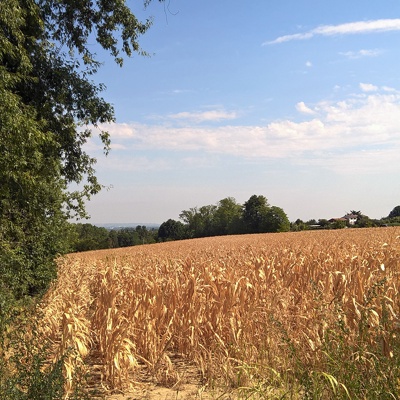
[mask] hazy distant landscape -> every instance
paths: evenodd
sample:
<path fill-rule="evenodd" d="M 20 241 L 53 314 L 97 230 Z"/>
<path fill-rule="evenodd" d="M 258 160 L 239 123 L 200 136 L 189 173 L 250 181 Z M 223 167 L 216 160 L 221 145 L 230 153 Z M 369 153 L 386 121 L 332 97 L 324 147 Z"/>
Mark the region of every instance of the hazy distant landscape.
<path fill-rule="evenodd" d="M 125 228 L 135 228 L 138 226 L 144 226 L 149 229 L 158 229 L 160 225 L 161 224 L 151 223 L 142 223 L 144 222 L 137 223 L 127 222 L 123 222 L 121 223 L 94 223 L 93 225 L 98 226 L 96 227 L 101 227 L 105 228 L 109 230 Z"/>

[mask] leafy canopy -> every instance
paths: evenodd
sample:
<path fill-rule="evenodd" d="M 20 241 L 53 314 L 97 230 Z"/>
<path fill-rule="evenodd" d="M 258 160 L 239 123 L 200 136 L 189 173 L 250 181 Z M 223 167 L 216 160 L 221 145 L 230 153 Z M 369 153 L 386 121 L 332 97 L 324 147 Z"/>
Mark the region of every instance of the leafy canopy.
<path fill-rule="evenodd" d="M 392 211 L 389 213 L 388 218 L 391 218 L 400 217 L 400 205 L 395 207 L 394 207 Z"/>
<path fill-rule="evenodd" d="M 0 0 L 0 265 L 0 292 L 8 291 L 18 297 L 44 290 L 55 273 L 53 261 L 56 254 L 68 250 L 68 231 L 67 218 L 73 216 L 86 217 L 84 202 L 101 189 L 94 170 L 96 160 L 86 153 L 83 147 L 99 124 L 114 121 L 114 108 L 100 96 L 105 85 L 95 84 L 91 79 L 101 65 L 87 44 L 95 38 L 100 46 L 108 51 L 118 64 L 122 65 L 124 55 L 130 56 L 134 53 L 145 54 L 139 45 L 138 39 L 151 25 L 151 20 L 139 21 L 122 0 Z M 110 147 L 110 137 L 106 131 L 99 131 L 106 155 Z M 71 183 L 78 184 L 79 190 L 70 190 Z"/>

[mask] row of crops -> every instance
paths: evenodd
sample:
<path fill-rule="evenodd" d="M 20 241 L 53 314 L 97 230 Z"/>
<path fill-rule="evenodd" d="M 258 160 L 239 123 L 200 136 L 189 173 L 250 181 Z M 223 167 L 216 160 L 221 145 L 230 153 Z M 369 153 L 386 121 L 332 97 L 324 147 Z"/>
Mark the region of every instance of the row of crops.
<path fill-rule="evenodd" d="M 68 388 L 72 390 L 78 375 L 87 374 L 89 387 L 96 372 L 102 388 L 125 390 L 136 383 L 145 372 L 160 384 L 173 386 L 180 378 L 181 370 L 176 367 L 175 358 L 195 367 L 201 381 L 235 388 L 245 396 L 305 398 L 311 393 L 319 398 L 396 398 L 399 394 L 399 338 L 400 230 L 396 228 L 368 229 L 232 236 L 189 240 L 112 250 L 72 254 L 60 260 L 58 279 L 46 296 L 40 307 L 39 335 L 44 343 L 51 343 L 48 359 L 49 363 L 62 359 Z"/>

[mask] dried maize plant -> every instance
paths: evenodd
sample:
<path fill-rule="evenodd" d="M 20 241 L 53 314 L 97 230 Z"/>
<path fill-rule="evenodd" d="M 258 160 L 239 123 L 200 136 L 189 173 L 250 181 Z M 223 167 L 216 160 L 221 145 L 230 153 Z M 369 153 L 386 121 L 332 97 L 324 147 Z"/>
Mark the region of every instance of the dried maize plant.
<path fill-rule="evenodd" d="M 85 292 L 88 279 L 92 279 L 90 274 L 85 275 L 87 271 L 81 268 L 79 263 L 66 261 L 66 259 L 60 259 L 58 279 L 53 284 L 37 308 L 36 321 L 32 321 L 32 326 L 37 326 L 37 334 L 41 339 L 38 343 L 47 353 L 47 362 L 44 367 L 57 362 L 62 358 L 64 366 L 63 370 L 65 379 L 65 392 L 67 397 L 72 390 L 76 371 L 85 374 L 85 360 L 91 346 L 90 320 L 87 315 L 90 304 L 90 299 Z M 28 341 L 31 335 L 29 330 L 24 333 Z"/>
<path fill-rule="evenodd" d="M 64 259 L 60 261 L 60 266 L 58 279 L 46 295 L 42 304 L 42 318 L 39 327 L 39 332 L 42 337 L 46 338 L 45 343 L 52 342 L 52 352 L 49 356 L 49 362 L 55 362 L 62 358 L 64 361 L 64 373 L 66 380 L 66 390 L 67 396 L 72 391 L 73 387 L 74 374 L 78 369 L 82 375 L 85 371 L 85 360 L 91 348 L 91 322 L 88 313 L 90 305 L 90 299 L 88 289 L 88 281 L 92 278 L 92 274 L 87 270 L 82 270 L 79 263 L 69 263 Z"/>
<path fill-rule="evenodd" d="M 62 331 L 61 342 L 59 347 L 58 358 L 64 357 L 64 366 L 66 381 L 66 392 L 69 393 L 73 390 L 73 382 L 74 374 L 77 369 L 82 370 L 85 359 L 89 353 L 91 345 L 90 334 L 90 322 L 86 317 L 86 313 L 82 313 L 82 309 L 75 304 L 68 304 L 63 314 L 62 321 Z"/>
<path fill-rule="evenodd" d="M 102 364 L 104 368 L 104 380 L 113 388 L 117 387 L 124 388 L 129 385 L 128 378 L 130 371 L 134 370 L 137 365 L 137 361 L 135 355 L 135 344 L 129 339 L 129 327 L 130 323 L 124 314 L 121 300 L 123 293 L 122 283 L 118 276 L 119 271 L 115 262 L 108 260 L 107 264 L 101 266 L 93 280 L 92 294 L 95 298 L 93 303 L 94 311 L 92 325 L 94 340 L 99 349 Z"/>
<path fill-rule="evenodd" d="M 115 388 L 123 388 L 139 377 L 138 372 L 144 368 L 159 382 L 172 385 L 180 379 L 174 360 L 175 355 L 189 363 L 195 363 L 203 376 L 214 381 L 220 379 L 231 385 L 247 385 L 247 381 L 269 379 L 272 372 L 291 374 L 300 366 L 316 371 L 324 371 L 327 365 L 327 346 L 340 348 L 339 333 L 346 345 L 342 356 L 363 357 L 374 350 L 388 357 L 396 357 L 396 331 L 399 327 L 400 230 L 395 228 L 384 228 L 234 236 L 200 239 L 70 255 L 60 265 L 59 279 L 46 298 L 43 308 L 48 329 L 43 328 L 43 333 L 52 338 L 59 349 L 74 348 L 79 356 L 79 363 L 85 362 L 92 353 L 99 354 L 104 383 Z"/>
<path fill-rule="evenodd" d="M 176 375 L 170 359 L 168 355 L 168 349 L 171 339 L 171 329 L 175 316 L 175 312 L 168 303 L 168 299 L 170 291 L 170 277 L 160 273 L 159 261 L 156 258 L 152 259 L 146 255 L 141 262 L 141 267 L 132 275 L 132 269 L 126 268 L 122 269 L 125 277 L 124 282 L 125 287 L 129 296 L 129 301 L 124 303 L 129 305 L 126 310 L 127 319 L 132 323 L 131 336 L 136 345 L 136 349 L 139 359 L 144 362 L 150 370 L 152 374 L 158 375 L 160 381 L 167 383 L 176 379 Z"/>

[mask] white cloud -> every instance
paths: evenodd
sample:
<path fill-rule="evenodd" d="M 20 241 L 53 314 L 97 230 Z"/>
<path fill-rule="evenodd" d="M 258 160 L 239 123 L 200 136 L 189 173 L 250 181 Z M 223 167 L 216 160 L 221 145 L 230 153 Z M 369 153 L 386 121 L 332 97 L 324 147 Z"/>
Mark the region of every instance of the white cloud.
<path fill-rule="evenodd" d="M 305 33 L 300 33 L 282 36 L 270 41 L 264 42 L 263 45 L 277 44 L 294 40 L 302 40 L 309 39 L 317 35 L 324 36 L 358 34 L 391 31 L 400 31 L 400 19 L 379 19 L 381 20 L 359 21 L 336 25 L 324 25 Z"/>
<path fill-rule="evenodd" d="M 136 129 L 134 125 L 133 124 L 123 123 L 119 123 L 117 124 L 103 124 L 99 126 L 100 129 L 108 131 L 113 138 L 130 138 L 135 137 L 136 133 Z"/>
<path fill-rule="evenodd" d="M 311 115 L 315 114 L 315 111 L 310 108 L 307 106 L 306 106 L 304 102 L 300 102 L 296 104 L 296 109 L 300 112 L 304 114 L 308 114 Z"/>
<path fill-rule="evenodd" d="M 102 169 L 106 171 L 115 171 L 122 172 L 151 171 L 166 170 L 172 167 L 168 161 L 164 159 L 152 159 L 146 156 L 131 156 L 121 157 L 120 153 L 114 152 L 116 151 L 111 151 L 108 157 L 104 158 L 105 157 L 101 158 L 99 163 Z"/>
<path fill-rule="evenodd" d="M 124 150 L 128 148 L 124 145 L 119 143 L 113 143 L 115 142 L 111 143 L 111 150 Z"/>
<path fill-rule="evenodd" d="M 359 85 L 361 90 L 364 92 L 373 92 L 378 90 L 378 87 L 374 85 L 367 83 L 360 83 Z"/>
<path fill-rule="evenodd" d="M 193 125 L 189 122 L 184 126 L 144 125 L 132 124 L 132 130 L 138 133 L 132 138 L 123 137 L 124 150 L 114 152 L 127 154 L 141 152 L 162 151 L 164 155 L 172 154 L 175 159 L 188 160 L 198 157 L 208 157 L 212 154 L 221 156 L 226 155 L 239 157 L 248 160 L 282 159 L 293 164 L 309 164 L 342 172 L 366 171 L 388 169 L 399 169 L 400 139 L 400 94 L 396 92 L 381 91 L 372 84 L 360 84 L 360 88 L 365 92 L 362 96 L 355 94 L 336 102 L 322 101 L 314 105 L 312 110 L 303 101 L 296 104 L 297 111 L 310 116 L 310 120 L 299 122 L 292 120 L 278 120 L 266 125 L 246 125 L 234 126 L 221 123 L 218 127 Z M 119 132 L 119 125 L 115 123 L 110 131 Z M 118 143 L 122 136 L 111 138 Z M 138 163 L 134 162 L 136 170 Z"/>
<path fill-rule="evenodd" d="M 350 59 L 358 59 L 364 57 L 375 57 L 381 54 L 383 50 L 375 49 L 360 49 L 362 50 L 354 51 L 343 52 L 339 53 L 339 54 L 344 56 Z"/>
<path fill-rule="evenodd" d="M 180 120 L 184 120 L 191 121 L 197 123 L 216 121 L 228 120 L 237 119 L 237 112 L 229 112 L 222 110 L 208 110 L 210 111 L 196 112 L 182 112 L 174 114 L 169 115 L 169 119 Z"/>
<path fill-rule="evenodd" d="M 272 41 L 268 41 L 263 43 L 262 45 L 277 44 L 289 41 L 296 40 L 303 40 L 312 38 L 315 35 L 311 32 L 303 34 L 295 34 L 282 36 Z"/>
<path fill-rule="evenodd" d="M 351 151 L 338 155 L 324 154 L 299 162 L 303 165 L 312 165 L 318 167 L 322 166 L 328 169 L 344 175 L 352 175 L 367 174 L 369 175 L 390 172 L 393 167 L 390 163 L 398 160 L 398 150 L 384 149 L 386 150 L 376 149 L 371 149 L 367 150 Z"/>
<path fill-rule="evenodd" d="M 386 86 L 382 86 L 382 90 L 386 91 L 387 92 L 397 92 L 396 89 L 395 89 L 391 87 Z"/>
<path fill-rule="evenodd" d="M 307 61 L 305 65 L 307 66 L 305 67 L 310 67 L 308 68 L 312 67 L 312 63 L 309 61 Z"/>
<path fill-rule="evenodd" d="M 171 92 L 174 94 L 181 94 L 190 93 L 194 92 L 192 90 L 184 89 L 176 89 Z"/>

